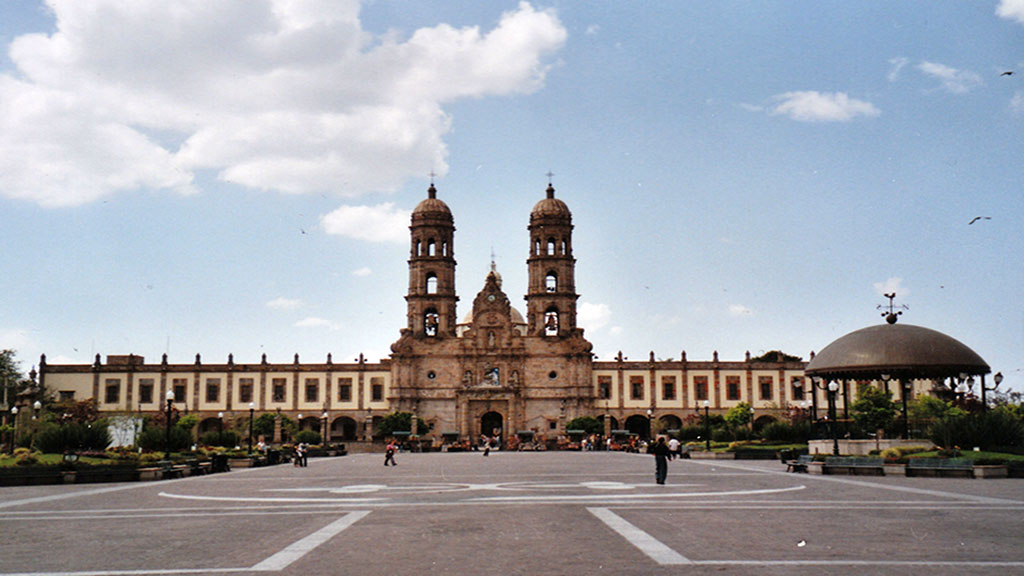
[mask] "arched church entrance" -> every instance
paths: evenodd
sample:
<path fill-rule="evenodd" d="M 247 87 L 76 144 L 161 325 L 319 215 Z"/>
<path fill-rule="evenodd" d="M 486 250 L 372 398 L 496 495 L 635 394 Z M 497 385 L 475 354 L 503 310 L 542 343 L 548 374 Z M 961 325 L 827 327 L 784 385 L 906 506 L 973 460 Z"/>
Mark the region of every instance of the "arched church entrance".
<path fill-rule="evenodd" d="M 498 437 L 500 444 L 503 438 L 503 417 L 500 413 L 491 411 L 484 414 L 481 418 L 481 434 L 491 438 Z"/>

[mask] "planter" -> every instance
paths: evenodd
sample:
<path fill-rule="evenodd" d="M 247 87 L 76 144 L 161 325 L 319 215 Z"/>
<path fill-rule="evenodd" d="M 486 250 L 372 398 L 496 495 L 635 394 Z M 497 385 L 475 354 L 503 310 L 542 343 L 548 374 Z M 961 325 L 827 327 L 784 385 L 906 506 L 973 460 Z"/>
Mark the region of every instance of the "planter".
<path fill-rule="evenodd" d="M 812 461 L 807 464 L 807 473 L 815 475 L 822 475 L 824 472 L 824 462 L 818 461 Z"/>
<path fill-rule="evenodd" d="M 246 468 L 253 467 L 253 459 L 246 457 L 244 458 L 229 458 L 228 463 L 230 468 Z"/>
<path fill-rule="evenodd" d="M 973 469 L 975 479 L 976 478 L 1008 478 L 1008 467 L 1005 465 L 975 465 Z"/>
<path fill-rule="evenodd" d="M 894 463 L 884 463 L 883 466 L 885 476 L 906 476 L 906 464 Z"/>
<path fill-rule="evenodd" d="M 735 453 L 729 452 L 708 452 L 690 452 L 690 457 L 694 459 L 704 459 L 727 460 L 734 460 L 736 457 Z"/>

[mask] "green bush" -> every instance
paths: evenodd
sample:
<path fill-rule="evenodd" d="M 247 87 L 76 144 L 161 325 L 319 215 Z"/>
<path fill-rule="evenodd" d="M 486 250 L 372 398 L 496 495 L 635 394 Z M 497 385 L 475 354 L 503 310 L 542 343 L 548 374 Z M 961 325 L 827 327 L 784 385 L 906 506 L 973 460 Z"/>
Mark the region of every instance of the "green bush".
<path fill-rule="evenodd" d="M 304 442 L 308 444 L 320 444 L 322 439 L 320 433 L 312 430 L 300 430 L 295 436 L 296 443 L 300 443 Z"/>
<path fill-rule="evenodd" d="M 566 430 L 582 430 L 586 434 L 602 434 L 604 430 L 604 427 L 600 420 L 591 416 L 584 417 L 576 418 L 566 423 Z"/>
<path fill-rule="evenodd" d="M 760 430 L 760 434 L 763 439 L 768 442 L 806 443 L 810 436 L 810 423 L 805 420 L 797 422 L 775 421 L 767 424 Z"/>
<path fill-rule="evenodd" d="M 677 439 L 683 442 L 695 441 L 703 437 L 704 431 L 704 427 L 697 425 L 689 425 L 687 426 L 683 426 L 678 432 L 676 436 Z"/>
<path fill-rule="evenodd" d="M 145 450 L 164 452 L 182 451 L 191 447 L 192 439 L 190 431 L 172 425 L 170 431 L 170 446 L 168 447 L 166 441 L 167 435 L 167 431 L 162 428 L 152 426 L 144 429 L 138 438 L 137 443 L 139 447 Z"/>
<path fill-rule="evenodd" d="M 1001 408 L 997 408 L 988 411 L 970 414 L 952 415 L 933 421 L 929 429 L 929 437 L 935 444 L 949 448 L 955 446 L 966 448 L 978 447 L 984 450 L 1000 446 L 1017 447 L 1024 447 L 1024 424 L 1009 411 Z"/>
<path fill-rule="evenodd" d="M 734 441 L 736 439 L 733 431 L 727 427 L 721 427 L 712 430 L 711 436 L 712 442 L 724 442 L 726 443 Z"/>
<path fill-rule="evenodd" d="M 49 425 L 35 435 L 32 442 L 33 446 L 42 453 L 59 453 L 88 450 L 105 450 L 112 440 L 106 425 L 93 425 L 74 422 L 68 422 L 60 425 Z"/>
<path fill-rule="evenodd" d="M 200 444 L 207 446 L 214 446 L 231 448 L 240 445 L 240 436 L 237 432 L 230 430 L 212 431 L 203 434 L 200 440 Z"/>

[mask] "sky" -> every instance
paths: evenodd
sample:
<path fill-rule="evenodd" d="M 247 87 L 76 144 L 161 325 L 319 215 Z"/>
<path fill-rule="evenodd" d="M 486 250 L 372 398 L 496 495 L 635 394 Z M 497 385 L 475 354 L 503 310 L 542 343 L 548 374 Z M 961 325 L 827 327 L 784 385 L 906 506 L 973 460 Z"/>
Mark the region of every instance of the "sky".
<path fill-rule="evenodd" d="M 599 360 L 655 357 L 736 360 L 776 348 L 804 358 L 852 330 L 880 323 L 886 293 L 895 292 L 902 322 L 940 330 L 969 346 L 1006 377 L 1003 386 L 1024 390 L 1024 234 L 1024 136 L 1024 0 L 904 2 L 835 1 L 549 2 L 252 0 L 237 1 L 5 0 L 0 7 L 0 348 L 14 348 L 26 371 L 45 353 L 49 363 L 87 363 L 99 355 L 135 353 L 154 363 L 166 352 L 170 361 L 257 362 L 325 361 L 385 358 L 406 322 L 410 214 L 432 181 L 454 214 L 459 317 L 466 315 L 494 260 L 513 306 L 525 310 L 529 213 L 550 182 L 573 212 L 579 321 Z"/>

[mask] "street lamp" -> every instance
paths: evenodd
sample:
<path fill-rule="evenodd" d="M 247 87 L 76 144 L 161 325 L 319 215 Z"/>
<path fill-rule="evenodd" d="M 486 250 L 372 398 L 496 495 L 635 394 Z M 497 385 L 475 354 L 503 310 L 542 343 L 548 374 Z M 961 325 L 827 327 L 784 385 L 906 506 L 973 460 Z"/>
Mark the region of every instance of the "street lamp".
<path fill-rule="evenodd" d="M 653 439 L 653 424 L 652 422 L 653 412 L 651 409 L 647 409 L 646 412 L 648 420 L 648 435 L 647 439 L 649 441 Z"/>
<path fill-rule="evenodd" d="M 19 411 L 17 405 L 11 407 L 10 412 L 12 416 L 13 424 L 13 429 L 11 439 L 10 450 L 13 455 L 15 448 L 15 443 L 17 434 L 18 420 L 17 415 Z"/>
<path fill-rule="evenodd" d="M 324 411 L 321 416 L 322 424 L 322 428 L 323 432 L 321 442 L 324 447 L 328 443 L 327 428 L 328 420 L 329 416 L 327 411 Z"/>
<path fill-rule="evenodd" d="M 173 390 L 168 389 L 165 396 L 166 400 L 165 443 L 165 460 L 169 461 L 170 457 L 171 435 L 170 431 L 171 427 L 171 417 L 173 404 L 175 397 Z"/>
<path fill-rule="evenodd" d="M 221 435 L 223 432 L 223 419 L 224 413 L 222 412 L 218 412 L 217 417 L 218 415 L 218 431 Z"/>
<path fill-rule="evenodd" d="M 37 400 L 33 403 L 33 415 L 32 420 L 36 420 L 41 409 L 42 405 L 41 401 Z"/>
<path fill-rule="evenodd" d="M 709 401 L 704 399 L 703 403 L 705 415 L 704 422 L 705 433 L 706 451 L 711 452 L 710 424 L 709 417 Z"/>
<path fill-rule="evenodd" d="M 828 386 L 829 416 L 832 440 L 833 440 L 833 455 L 838 457 L 839 453 L 838 441 L 836 429 L 836 394 L 839 388 L 839 384 L 835 381 L 829 381 Z"/>
<path fill-rule="evenodd" d="M 253 440 L 253 435 L 254 413 L 255 406 L 254 402 L 250 402 L 249 405 L 250 418 L 249 419 L 249 429 L 248 448 L 248 452 L 251 456 L 252 452 Z"/>

